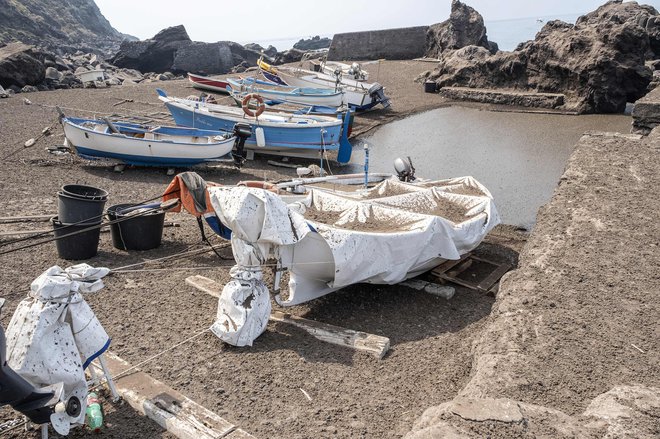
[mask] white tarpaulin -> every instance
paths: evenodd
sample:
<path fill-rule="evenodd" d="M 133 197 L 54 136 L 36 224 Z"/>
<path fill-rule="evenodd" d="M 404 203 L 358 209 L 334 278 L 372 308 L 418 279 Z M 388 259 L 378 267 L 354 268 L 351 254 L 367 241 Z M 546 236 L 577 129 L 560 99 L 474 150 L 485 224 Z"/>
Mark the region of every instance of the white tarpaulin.
<path fill-rule="evenodd" d="M 83 298 L 83 294 L 99 291 L 103 286 L 102 278 L 110 271 L 106 268 L 95 268 L 85 264 L 79 264 L 63 270 L 57 266 L 53 266 L 32 282 L 29 297 L 21 302 L 13 315 L 6 332 L 8 365 L 21 376 L 38 387 L 64 383 L 64 400 L 76 395 L 83 405 L 80 417 L 70 422 L 83 424 L 85 415 L 85 398 L 87 394 L 87 384 L 83 370 L 95 358 L 106 350 L 110 343 L 110 339 L 91 309 Z"/>
<path fill-rule="evenodd" d="M 290 270 L 289 297 L 285 300 L 278 299 L 279 303 L 286 306 L 296 305 L 318 297 L 345 286 L 357 283 L 394 284 L 427 271 L 445 260 L 454 260 L 477 247 L 486 235 L 500 220 L 490 193 L 471 176 L 441 181 L 418 183 L 402 183 L 395 179 L 386 180 L 368 191 L 346 192 L 313 190 L 304 200 L 290 205 L 291 209 L 303 214 L 329 247 L 334 274 L 322 276 L 310 272 L 304 261 L 323 262 L 315 256 L 325 252 L 322 245 L 309 246 L 305 240 L 289 248 L 294 255 Z"/>
<path fill-rule="evenodd" d="M 387 180 L 367 191 L 347 192 L 313 190 L 302 200 L 288 205 L 276 195 L 265 190 L 241 187 L 209 189 L 212 204 L 221 222 L 232 230 L 232 248 L 238 267 L 232 276 L 249 267 L 253 271 L 261 264 L 271 260 L 290 270 L 289 295 L 286 299 L 276 296 L 277 302 L 287 307 L 308 301 L 345 286 L 357 283 L 395 284 L 427 271 L 445 260 L 456 259 L 477 247 L 489 231 L 500 222 L 491 194 L 471 176 L 434 182 L 402 183 L 394 179 Z M 218 321 L 224 321 L 220 309 L 228 316 L 227 306 L 236 306 L 236 301 L 229 300 L 229 293 L 227 299 L 220 298 Z"/>

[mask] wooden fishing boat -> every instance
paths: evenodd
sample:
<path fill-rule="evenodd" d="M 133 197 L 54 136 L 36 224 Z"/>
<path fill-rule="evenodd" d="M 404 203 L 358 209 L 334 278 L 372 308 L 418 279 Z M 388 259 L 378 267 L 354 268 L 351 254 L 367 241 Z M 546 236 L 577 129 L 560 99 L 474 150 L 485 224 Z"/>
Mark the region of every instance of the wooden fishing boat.
<path fill-rule="evenodd" d="M 369 83 L 358 81 L 338 75 L 333 75 L 292 67 L 273 67 L 259 59 L 257 63 L 263 76 L 270 81 L 295 87 L 323 87 L 336 90 L 342 90 L 345 95 L 344 101 L 348 106 L 357 111 L 369 110 L 379 104 L 386 108 L 390 107 L 390 100 L 384 93 L 384 87 L 378 83 Z"/>
<path fill-rule="evenodd" d="M 98 159 L 98 158 L 113 159 L 128 164 L 146 166 L 190 166 L 205 162 L 232 160 L 231 153 L 237 137 L 227 131 L 224 134 L 218 131 L 203 130 L 191 128 L 157 126 L 153 127 L 130 123 L 67 117 L 61 119 L 67 141 L 77 154 L 85 158 Z"/>
<path fill-rule="evenodd" d="M 252 93 L 257 93 L 265 99 L 282 103 L 291 103 L 310 106 L 338 107 L 344 104 L 344 95 L 343 91 L 326 88 L 296 87 L 284 86 L 270 82 L 263 81 L 253 78 L 228 78 L 227 81 L 231 88 L 231 93 L 237 93 L 241 92 Z"/>
<path fill-rule="evenodd" d="M 342 76 L 362 82 L 367 81 L 369 77 L 369 73 L 361 68 L 361 65 L 357 63 L 347 64 L 339 62 L 329 61 L 324 61 L 319 64 L 322 72 L 328 75 L 334 75 L 338 72 L 340 72 Z"/>
<path fill-rule="evenodd" d="M 158 89 L 159 99 L 165 103 L 177 125 L 212 130 L 230 130 L 238 123 L 250 124 L 251 136 L 245 141 L 245 148 L 250 152 L 296 157 L 317 158 L 325 151 L 337 151 L 337 162 L 348 163 L 352 152 L 352 147 L 347 137 L 350 114 L 346 113 L 343 118 L 317 115 L 298 115 L 290 113 L 267 111 L 264 104 L 253 113 L 243 101 L 243 109 L 228 106 L 188 100 L 169 96 L 162 90 Z M 253 95 L 247 95 L 248 99 Z"/>
<path fill-rule="evenodd" d="M 227 81 L 219 78 L 204 76 L 191 73 L 188 73 L 188 79 L 192 84 L 194 88 L 209 91 L 228 94 L 229 92 L 229 85 Z"/>

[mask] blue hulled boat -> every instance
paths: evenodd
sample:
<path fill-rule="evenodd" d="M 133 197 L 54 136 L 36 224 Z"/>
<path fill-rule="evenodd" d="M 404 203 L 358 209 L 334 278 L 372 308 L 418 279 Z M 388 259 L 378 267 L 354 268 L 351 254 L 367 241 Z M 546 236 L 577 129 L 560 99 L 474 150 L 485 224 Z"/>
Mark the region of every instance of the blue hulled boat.
<path fill-rule="evenodd" d="M 168 96 L 163 90 L 158 89 L 159 99 L 165 103 L 177 125 L 209 130 L 231 131 L 236 123 L 245 123 L 250 125 L 251 134 L 245 143 L 245 149 L 260 153 L 297 157 L 318 158 L 323 151 L 337 151 L 337 161 L 341 163 L 350 161 L 352 147 L 348 139 L 348 128 L 350 121 L 350 112 L 337 117 L 314 115 L 304 115 L 260 110 L 258 116 L 250 116 L 240 108 L 195 101 Z"/>

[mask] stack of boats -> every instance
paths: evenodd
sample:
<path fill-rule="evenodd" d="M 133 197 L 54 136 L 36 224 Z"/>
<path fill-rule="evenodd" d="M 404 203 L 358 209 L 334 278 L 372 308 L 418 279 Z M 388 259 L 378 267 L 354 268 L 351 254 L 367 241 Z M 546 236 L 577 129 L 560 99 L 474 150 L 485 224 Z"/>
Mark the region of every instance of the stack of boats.
<path fill-rule="evenodd" d="M 189 74 L 189 78 L 194 87 L 209 91 L 230 93 L 239 106 L 233 107 L 201 99 L 171 97 L 161 90 L 157 90 L 160 99 L 168 109 L 177 126 L 172 127 L 138 124 L 123 121 L 97 120 L 61 117 L 68 145 L 84 158 L 102 158 L 133 165 L 150 166 L 191 166 L 202 163 L 233 160 L 237 165 L 255 152 L 285 156 L 328 159 L 327 152 L 335 152 L 337 162 L 346 163 L 351 159 L 352 147 L 348 139 L 354 112 L 370 109 L 379 104 L 386 108 L 391 104 L 380 84 L 364 82 L 368 76 L 357 64 L 351 66 L 340 64 L 324 65 L 324 72 L 317 72 L 295 68 L 274 68 L 260 59 L 258 63 L 260 77 L 222 79 Z"/>

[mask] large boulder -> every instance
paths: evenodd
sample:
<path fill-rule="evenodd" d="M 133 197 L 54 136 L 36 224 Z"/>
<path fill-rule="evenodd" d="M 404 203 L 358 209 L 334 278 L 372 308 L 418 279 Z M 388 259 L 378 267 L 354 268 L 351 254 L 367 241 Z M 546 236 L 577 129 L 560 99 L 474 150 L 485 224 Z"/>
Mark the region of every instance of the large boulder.
<path fill-rule="evenodd" d="M 274 64 L 278 65 L 297 62 L 301 61 L 305 53 L 304 51 L 293 48 L 291 49 L 277 53 L 277 54 L 274 60 Z"/>
<path fill-rule="evenodd" d="M 250 49 L 232 41 L 224 41 L 213 43 L 195 42 L 190 39 L 184 27 L 181 25 L 165 29 L 149 40 L 124 42 L 121 46 L 119 51 L 109 62 L 120 68 L 134 69 L 143 72 L 153 72 L 157 73 L 172 72 L 176 74 L 190 72 L 213 74 L 221 74 L 228 73 L 232 68 L 245 62 L 251 65 L 256 65 L 256 61 L 261 55 L 260 51 Z"/>
<path fill-rule="evenodd" d="M 267 57 L 272 59 L 277 55 L 278 51 L 274 46 L 270 45 L 266 48 L 264 48 L 260 45 L 256 43 L 251 43 L 244 45 L 245 49 L 252 51 L 256 53 L 263 53 Z"/>
<path fill-rule="evenodd" d="M 121 45 L 119 50 L 109 62 L 118 67 L 138 70 L 142 72 L 156 72 L 161 73 L 167 71 L 171 71 L 177 51 L 182 48 L 190 45 L 193 43 L 182 24 L 162 30 L 151 39 L 140 41 L 124 41 Z"/>
<path fill-rule="evenodd" d="M 442 53 L 448 50 L 455 50 L 471 45 L 483 47 L 494 53 L 498 50 L 497 44 L 488 41 L 486 29 L 482 15 L 471 7 L 457 0 L 452 0 L 451 13 L 449 19 L 443 22 L 430 26 L 427 32 L 427 39 L 426 56 L 434 58 L 438 58 Z"/>
<path fill-rule="evenodd" d="M 177 72 L 187 72 L 213 74 L 214 73 L 227 73 L 235 66 L 233 54 L 230 45 L 225 42 L 210 43 L 198 42 L 194 42 L 189 45 L 182 47 L 177 51 L 172 65 L 171 70 Z"/>
<path fill-rule="evenodd" d="M 80 48 L 84 46 L 96 52 L 115 51 L 123 39 L 128 36 L 123 35 L 113 28 L 93 0 L 29 0 L 13 1 L 1 0 L 0 5 L 0 45 L 18 41 L 28 44 L 37 45 L 47 50 L 60 52 L 75 51 L 74 47 Z"/>
<path fill-rule="evenodd" d="M 12 43 L 0 48 L 0 83 L 3 87 L 16 86 L 21 88 L 27 85 L 35 85 L 43 81 L 45 77 L 46 68 L 44 64 L 44 53 L 32 46 L 21 43 Z"/>
<path fill-rule="evenodd" d="M 332 39 L 326 37 L 322 38 L 318 35 L 308 39 L 301 39 L 293 45 L 293 48 L 303 51 L 316 50 L 330 48 L 332 41 Z"/>
<path fill-rule="evenodd" d="M 612 113 L 623 112 L 627 102 L 633 102 L 646 94 L 652 78 L 652 70 L 645 64 L 645 60 L 657 57 L 655 45 L 660 21 L 657 10 L 649 6 L 641 6 L 636 3 L 613 0 L 577 20 L 575 25 L 557 21 L 548 22 L 536 36 L 535 40 L 521 44 L 514 52 L 499 52 L 493 55 L 478 45 L 456 50 L 445 50 L 441 55 L 442 61 L 428 79 L 436 80 L 438 86 L 501 87 L 551 93 L 564 93 L 569 99 L 568 108 L 584 113 Z"/>

